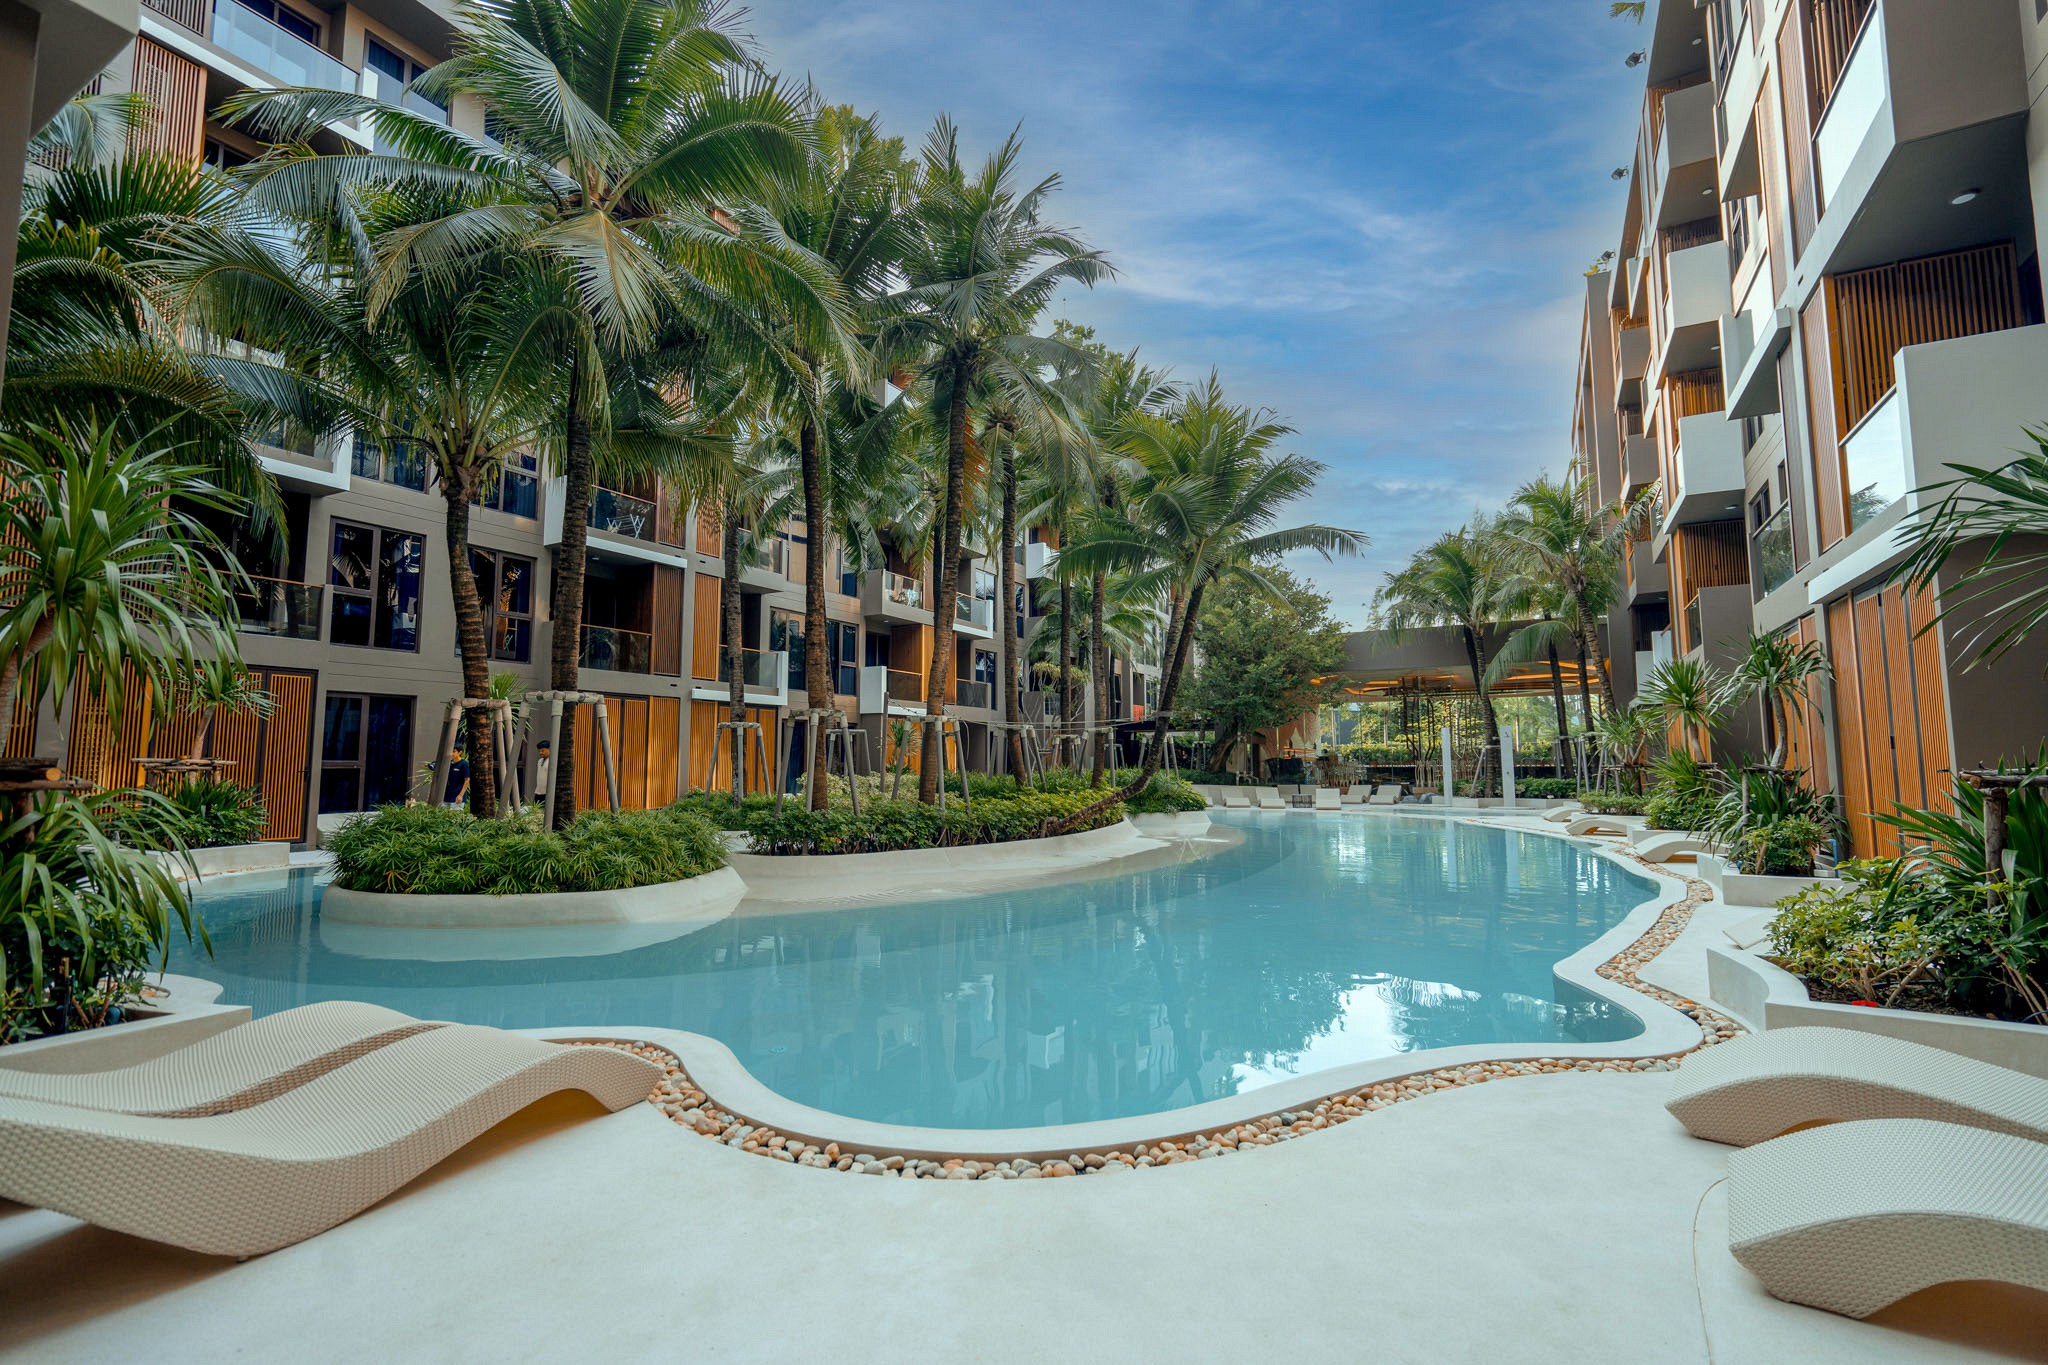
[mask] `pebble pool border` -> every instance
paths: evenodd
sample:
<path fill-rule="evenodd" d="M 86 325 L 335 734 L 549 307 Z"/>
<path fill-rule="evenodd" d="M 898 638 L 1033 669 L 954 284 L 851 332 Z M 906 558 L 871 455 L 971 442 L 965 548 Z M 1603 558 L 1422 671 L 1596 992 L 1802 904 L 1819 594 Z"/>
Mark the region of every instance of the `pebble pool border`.
<path fill-rule="evenodd" d="M 1062 1160 L 1000 1157 L 934 1159 L 846 1150 L 837 1142 L 818 1143 L 750 1123 L 742 1116 L 721 1107 L 693 1083 L 678 1057 L 664 1047 L 615 1039 L 563 1040 L 618 1047 L 661 1065 L 665 1073 L 647 1101 L 677 1124 L 701 1136 L 749 1154 L 815 1169 L 912 1179 L 973 1180 L 1064 1178 L 1174 1165 L 1275 1145 L 1429 1094 L 1519 1076 L 1576 1072 L 1656 1072 L 1674 1070 L 1683 1057 L 1741 1033 L 1737 1022 L 1694 1001 L 1642 981 L 1637 974 L 1685 931 L 1697 907 L 1713 898 L 1708 884 L 1687 876 L 1685 896 L 1666 909 L 1648 931 L 1596 969 L 1600 975 L 1687 1015 L 1700 1026 L 1701 1041 L 1685 1051 L 1659 1057 L 1622 1060 L 1540 1058 L 1489 1062 L 1418 1072 L 1331 1095 L 1309 1106 L 1280 1111 L 1223 1128 L 1104 1152 L 1075 1153 Z"/>

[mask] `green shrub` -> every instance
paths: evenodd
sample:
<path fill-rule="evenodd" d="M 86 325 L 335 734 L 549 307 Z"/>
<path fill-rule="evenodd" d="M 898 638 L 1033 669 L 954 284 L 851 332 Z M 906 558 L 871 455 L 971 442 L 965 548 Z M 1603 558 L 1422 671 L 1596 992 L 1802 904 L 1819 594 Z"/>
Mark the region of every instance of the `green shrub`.
<path fill-rule="evenodd" d="M 252 788 L 221 779 L 203 778 L 182 784 L 165 794 L 177 820 L 184 843 L 191 848 L 222 847 L 256 842 L 260 837 L 267 819 L 260 794 Z"/>
<path fill-rule="evenodd" d="M 731 831 L 746 831 L 758 816 L 774 811 L 775 797 L 769 793 L 746 794 L 736 806 L 727 794 L 698 792 L 682 796 L 671 808 L 700 816 L 717 829 Z M 796 797 L 788 797 L 784 804 L 800 799 Z"/>
<path fill-rule="evenodd" d="M 1645 801 L 1642 810 L 1650 827 L 1659 830 L 1702 832 L 1711 825 L 1718 798 L 1712 791 L 1703 788 L 1684 790 L 1660 784 Z"/>
<path fill-rule="evenodd" d="M 347 823 L 322 841 L 335 860 L 335 885 L 352 890 L 406 894 L 500 895 L 613 890 L 678 881 L 714 871 L 727 863 L 723 845 L 711 823 L 687 809 L 584 813 L 558 834 L 543 831 L 536 808 L 508 820 L 477 819 L 466 812 L 423 806 L 388 806 Z"/>
<path fill-rule="evenodd" d="M 1647 798 L 1637 794 L 1594 791 L 1580 792 L 1579 801 L 1589 813 L 1612 815 L 1639 815 L 1643 813 Z"/>
<path fill-rule="evenodd" d="M 944 812 L 908 800 L 864 802 L 858 817 L 842 805 L 823 812 L 811 812 L 790 801 L 779 817 L 770 812 L 751 822 L 753 852 L 771 855 L 825 855 L 990 844 L 1042 837 L 1052 824 L 1097 802 L 1100 794 L 1087 789 L 1081 791 L 1022 792 L 1006 797 L 976 798 L 972 804 L 951 803 Z M 1125 807 L 1113 804 L 1080 827 L 1088 830 L 1114 824 L 1125 816 Z"/>
<path fill-rule="evenodd" d="M 1517 795 L 1531 799 L 1548 799 L 1575 798 L 1579 792 L 1576 780 L 1561 778 L 1534 778 L 1517 781 Z"/>
<path fill-rule="evenodd" d="M 1757 875 L 1782 876 L 1809 876 L 1813 874 L 1818 847 L 1832 836 L 1829 827 L 1803 816 L 1795 816 L 1748 828 L 1733 847 L 1738 870 Z"/>
<path fill-rule="evenodd" d="M 1156 775 L 1147 789 L 1124 804 L 1126 811 L 1132 814 L 1169 814 L 1207 810 L 1207 800 L 1189 783 L 1162 773 Z"/>
<path fill-rule="evenodd" d="M 1817 886 L 1783 899 L 1769 933 L 1774 957 L 1788 970 L 1831 988 L 1854 992 L 1858 997 L 1889 1006 L 1909 987 L 1932 977 L 1941 954 L 1940 938 L 1927 927 L 1945 912 L 1938 885 L 1930 878 L 1915 873 L 1906 859 L 1849 861 L 1841 865 L 1839 884 Z"/>

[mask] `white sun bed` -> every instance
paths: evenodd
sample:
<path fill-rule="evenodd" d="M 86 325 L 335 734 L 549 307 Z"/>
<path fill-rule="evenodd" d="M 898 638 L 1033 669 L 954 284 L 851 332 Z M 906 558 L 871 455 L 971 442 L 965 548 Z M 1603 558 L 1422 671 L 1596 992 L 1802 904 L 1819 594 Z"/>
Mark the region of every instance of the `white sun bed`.
<path fill-rule="evenodd" d="M 1646 862 L 1663 863 L 1685 855 L 1697 855 L 1714 851 L 1710 841 L 1699 835 L 1683 831 L 1662 831 L 1637 841 L 1632 851 Z"/>
<path fill-rule="evenodd" d="M 1259 810 L 1284 810 L 1288 808 L 1287 803 L 1275 787 L 1254 787 L 1252 790 L 1253 800 Z"/>
<path fill-rule="evenodd" d="M 10 1067 L 0 1052 L 0 1095 L 127 1113 L 185 1117 L 244 1108 L 271 1099 L 374 1050 L 438 1025 L 378 1006 L 354 1002 L 326 1002 L 296 1008 L 234 1027 L 155 1059 L 117 1069 L 78 1073 L 40 1073 Z"/>
<path fill-rule="evenodd" d="M 1249 789 L 1239 787 L 1227 790 L 1223 796 L 1221 804 L 1224 809 L 1249 809 L 1252 804 L 1252 796 Z"/>
<path fill-rule="evenodd" d="M 1314 809 L 1320 811 L 1341 811 L 1341 792 L 1335 787 L 1317 787 L 1314 793 Z"/>
<path fill-rule="evenodd" d="M 1766 1141 L 1797 1126 L 1877 1118 L 1921 1118 L 1968 1125 L 2048 1142 L 2048 1081 L 1917 1043 L 1846 1029 L 1800 1026 L 1747 1035 L 1692 1054 L 1681 1065 L 1667 1108 L 1696 1137 L 1742 1146 Z"/>
<path fill-rule="evenodd" d="M 1558 823 L 1565 823 L 1585 813 L 1583 806 L 1575 801 L 1550 808 L 1543 813 L 1542 818 L 1547 821 Z"/>
<path fill-rule="evenodd" d="M 1390 783 L 1379 786 L 1368 799 L 1368 805 L 1396 805 L 1401 801 L 1402 790 L 1399 785 Z"/>
<path fill-rule="evenodd" d="M 1369 784 L 1360 784 L 1354 783 L 1344 790 L 1341 799 L 1341 805 L 1346 807 L 1363 806 L 1372 792 Z"/>
<path fill-rule="evenodd" d="M 1625 817 L 1610 815 L 1583 813 L 1575 816 L 1567 823 L 1565 832 L 1570 835 L 1581 836 L 1600 834 L 1626 835 L 1630 827 Z"/>
<path fill-rule="evenodd" d="M 659 1067 L 614 1047 L 558 1045 L 483 1027 L 450 1025 L 404 1038 L 264 1103 L 227 1114 L 190 1118 L 127 1115 L 31 1100 L 0 1099 L 0 1197 L 51 1210 L 100 1226 L 208 1254 L 247 1257 L 290 1245 L 339 1224 L 373 1205 L 505 1118 L 555 1092 L 580 1088 L 614 1111 L 644 1099 L 662 1075 Z"/>
<path fill-rule="evenodd" d="M 1797 1133 L 1730 1155 L 1728 1197 L 1730 1251 L 1776 1297 L 1853 1317 L 1865 1317 L 1919 1290 L 1948 1282 L 1990 1280 L 2048 1291 L 2048 1145 L 2018 1137 L 1923 1119 L 1850 1122 Z"/>

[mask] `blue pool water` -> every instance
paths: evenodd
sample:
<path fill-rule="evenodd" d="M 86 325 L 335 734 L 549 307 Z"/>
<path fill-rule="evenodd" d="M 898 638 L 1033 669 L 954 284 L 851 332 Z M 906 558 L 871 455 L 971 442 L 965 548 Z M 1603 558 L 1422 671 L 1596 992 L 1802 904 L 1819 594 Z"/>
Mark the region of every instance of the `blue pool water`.
<path fill-rule="evenodd" d="M 1654 884 L 1564 840 L 1439 820 L 1285 815 L 1227 816 L 1243 843 L 1155 870 L 954 900 L 795 913 L 743 914 L 677 940 L 622 941 L 617 930 L 415 931 L 320 923 L 320 880 L 309 871 L 228 879 L 198 895 L 215 954 L 181 947 L 171 969 L 225 982 L 225 998 L 263 1014 L 326 998 L 368 1000 L 424 1017 L 503 1026 L 665 1025 L 717 1037 L 767 1086 L 806 1105 L 877 1121 L 969 1129 L 1065 1123 L 1170 1110 L 1334 1066 L 1423 1048 L 1482 1043 L 1548 1044 L 1628 1038 L 1641 1029 L 1634 1015 L 1560 987 L 1551 967 L 1610 928 L 1655 891 Z"/>

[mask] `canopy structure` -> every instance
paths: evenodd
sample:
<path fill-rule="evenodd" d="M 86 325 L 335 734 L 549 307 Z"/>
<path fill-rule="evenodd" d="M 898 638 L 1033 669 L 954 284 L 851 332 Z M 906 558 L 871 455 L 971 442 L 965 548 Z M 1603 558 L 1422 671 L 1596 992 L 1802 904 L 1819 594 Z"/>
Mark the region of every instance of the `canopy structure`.
<path fill-rule="evenodd" d="M 1470 661 L 1461 632 L 1453 627 L 1437 627 L 1395 632 L 1375 630 L 1354 633 L 1346 640 L 1346 668 L 1340 676 L 1344 692 L 1361 700 L 1390 699 L 1406 694 L 1475 694 Z M 1552 683 L 1547 658 L 1519 665 L 1488 690 L 1501 694 L 1548 692 Z M 1526 622 L 1499 624 L 1486 633 L 1486 655 L 1491 660 Z M 1581 681 L 1576 651 L 1560 651 L 1559 667 L 1567 694 L 1576 694 Z M 1608 650 L 1603 622 L 1601 636 L 1603 655 Z"/>

